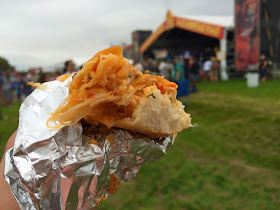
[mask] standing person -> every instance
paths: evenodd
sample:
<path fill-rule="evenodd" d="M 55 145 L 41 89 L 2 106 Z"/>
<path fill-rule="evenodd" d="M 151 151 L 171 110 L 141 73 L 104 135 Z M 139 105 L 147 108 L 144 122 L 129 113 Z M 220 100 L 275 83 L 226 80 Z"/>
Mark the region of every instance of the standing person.
<path fill-rule="evenodd" d="M 204 73 L 203 77 L 204 81 L 207 81 L 209 79 L 209 75 L 208 75 L 211 69 L 212 63 L 212 61 L 208 58 L 207 58 L 203 65 L 203 69 Z"/>
<path fill-rule="evenodd" d="M 210 76 L 211 82 L 217 82 L 219 78 L 219 67 L 215 57 L 212 57 L 211 59 L 212 63 L 210 72 Z"/>
<path fill-rule="evenodd" d="M 5 72 L 3 78 L 3 87 L 4 93 L 3 95 L 5 100 L 6 106 L 11 107 L 12 97 L 12 85 L 10 77 L 10 74 L 7 72 Z"/>
<path fill-rule="evenodd" d="M 33 88 L 29 85 L 28 84 L 29 80 L 28 82 L 28 78 L 26 74 L 25 73 L 22 77 L 22 81 L 21 86 L 23 95 L 22 93 L 22 100 L 24 100 L 30 93 L 31 95 L 32 89 Z"/>
<path fill-rule="evenodd" d="M 43 72 L 43 70 L 40 66 L 39 68 L 35 70 L 33 77 L 33 81 L 34 83 L 38 83 Z"/>
<path fill-rule="evenodd" d="M 27 74 L 27 79 L 29 82 L 32 81 L 34 82 L 35 73 L 36 69 L 35 68 L 31 68 L 31 70 L 30 68 Z"/>
<path fill-rule="evenodd" d="M 184 61 L 184 68 L 185 76 L 188 80 L 190 73 L 190 59 L 189 58 L 185 58 Z"/>
<path fill-rule="evenodd" d="M 173 65 L 167 61 L 162 61 L 159 66 L 160 74 L 165 78 L 169 80 L 170 80 L 171 76 L 172 68 L 173 70 Z"/>
<path fill-rule="evenodd" d="M 71 74 L 77 71 L 76 70 L 75 63 L 71 60 L 69 60 L 64 63 L 64 68 L 63 73 L 66 74 Z"/>
<path fill-rule="evenodd" d="M 160 72 L 158 66 L 159 66 L 157 62 L 156 61 L 151 59 L 150 61 L 149 59 L 149 64 L 150 68 L 149 66 L 150 70 L 149 68 L 148 70 L 155 73 L 159 73 Z"/>
<path fill-rule="evenodd" d="M 203 59 L 204 61 L 203 57 L 200 57 L 198 61 L 199 67 L 199 80 L 202 78 L 204 73 L 203 68 L 203 62 L 204 64 Z"/>
<path fill-rule="evenodd" d="M 266 82 L 267 70 L 268 63 L 265 55 L 263 54 L 261 54 L 260 58 L 259 69 L 259 73 L 261 81 L 261 82 L 265 83 L 263 82 Z"/>
<path fill-rule="evenodd" d="M 21 82 L 21 77 L 18 73 L 16 76 L 15 88 L 16 96 L 16 100 L 19 101 L 21 100 L 22 92 L 21 86 L 22 80 Z"/>
<path fill-rule="evenodd" d="M 39 73 L 38 76 L 39 74 L 38 78 L 38 82 L 41 83 L 47 82 L 47 80 L 46 73 L 44 73 L 42 68 L 41 67 L 37 68 L 39 69 Z"/>
<path fill-rule="evenodd" d="M 182 81 L 186 79 L 185 75 L 184 66 L 184 65 L 178 58 L 177 56 L 174 61 L 175 66 L 174 67 L 174 72 L 175 70 L 174 77 L 176 78 L 172 78 L 176 81 Z"/>
<path fill-rule="evenodd" d="M 180 97 L 188 95 L 189 91 L 189 83 L 186 77 L 184 69 L 184 65 L 182 61 L 177 57 L 174 61 L 174 68 L 173 81 L 175 81 L 178 86 L 177 93 L 177 97 Z"/>
<path fill-rule="evenodd" d="M 200 68 L 198 60 L 195 58 L 194 57 L 192 65 L 190 69 L 190 76 L 192 87 L 192 91 L 193 93 L 197 93 L 198 92 L 197 88 L 197 84 L 199 80 L 199 72 Z"/>
<path fill-rule="evenodd" d="M 4 102 L 3 97 L 4 90 L 3 87 L 3 76 L 1 71 L 0 73 L 0 108 L 3 104 L 3 100 Z M 1 120 L 1 116 L 0 114 L 0 118 Z"/>
<path fill-rule="evenodd" d="M 47 82 L 47 74 L 45 73 L 40 73 L 40 76 L 38 82 L 41 83 Z"/>
<path fill-rule="evenodd" d="M 15 75 L 18 73 L 14 72 L 13 73 L 9 73 L 9 80 L 11 84 L 11 95 L 12 95 L 11 100 L 12 102 L 15 98 L 16 100 L 17 95 L 16 90 L 16 79 Z"/>

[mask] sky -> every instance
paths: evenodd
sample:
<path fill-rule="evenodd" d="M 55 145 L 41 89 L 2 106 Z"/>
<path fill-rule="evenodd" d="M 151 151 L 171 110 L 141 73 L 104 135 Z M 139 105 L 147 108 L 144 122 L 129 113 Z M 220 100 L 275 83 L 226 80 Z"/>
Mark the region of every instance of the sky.
<path fill-rule="evenodd" d="M 131 42 L 131 32 L 138 29 L 145 30 L 154 30 L 164 21 L 167 9 L 171 9 L 172 13 L 177 16 L 184 15 L 233 15 L 234 11 L 234 0 L 138 0 L 58 0 L 2 0 L 0 4 L 0 56 L 6 58 L 11 65 L 15 66 L 17 70 L 25 70 L 31 67 L 38 67 L 49 68 L 58 64 L 62 64 L 65 60 L 72 59 L 79 61 L 85 61 L 90 58 L 97 52 L 112 45 L 118 45 L 124 42 L 130 44 Z"/>

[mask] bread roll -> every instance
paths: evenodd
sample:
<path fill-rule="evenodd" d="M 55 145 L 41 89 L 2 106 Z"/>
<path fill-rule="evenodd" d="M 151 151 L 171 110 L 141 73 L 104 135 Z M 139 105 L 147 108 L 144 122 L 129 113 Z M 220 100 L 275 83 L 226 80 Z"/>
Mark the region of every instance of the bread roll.
<path fill-rule="evenodd" d="M 109 127 L 117 127 L 132 130 L 149 136 L 155 138 L 165 136 L 179 132 L 191 126 L 191 120 L 190 115 L 185 112 L 182 103 L 176 99 L 177 89 L 178 86 L 174 83 L 167 80 L 160 76 L 145 74 L 137 71 L 126 59 L 122 57 L 122 52 L 121 47 L 117 46 L 102 51 L 98 53 L 91 59 L 84 64 L 82 69 L 76 74 L 71 83 L 69 89 L 69 95 L 66 99 L 51 116 L 47 123 L 49 127 L 58 127 L 62 125 L 70 126 L 83 119 L 94 125 L 101 123 Z M 55 125 L 49 123 L 54 121 Z"/>
<path fill-rule="evenodd" d="M 184 108 L 181 102 L 176 100 L 176 103 L 171 103 L 170 98 L 166 95 L 162 95 L 159 89 L 154 88 L 152 91 L 149 87 L 145 89 L 146 94 L 144 98 L 140 102 L 138 106 L 134 111 L 131 117 L 126 118 L 119 120 L 115 122 L 115 126 L 139 132 L 155 138 L 177 133 L 191 126 L 191 119 L 189 114 L 185 113 Z"/>

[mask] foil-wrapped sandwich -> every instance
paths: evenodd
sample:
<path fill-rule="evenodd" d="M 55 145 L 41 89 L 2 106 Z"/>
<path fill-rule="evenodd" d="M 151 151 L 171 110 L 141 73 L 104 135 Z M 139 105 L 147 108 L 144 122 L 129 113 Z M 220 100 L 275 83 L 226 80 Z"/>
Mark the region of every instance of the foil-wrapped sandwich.
<path fill-rule="evenodd" d="M 173 142 L 177 133 L 191 126 L 190 115 L 185 112 L 182 103 L 176 99 L 177 85 L 159 76 L 139 73 L 123 56 L 121 48 L 117 46 L 102 51 L 86 62 L 78 73 L 71 75 L 64 75 L 55 81 L 39 84 L 34 84 L 37 88 L 23 103 L 20 109 L 19 127 L 14 147 L 6 153 L 5 176 L 19 204 L 21 209 L 87 209 L 98 205 L 117 190 L 120 180 L 128 180 L 134 177 L 142 165 L 158 160 L 162 157 Z"/>

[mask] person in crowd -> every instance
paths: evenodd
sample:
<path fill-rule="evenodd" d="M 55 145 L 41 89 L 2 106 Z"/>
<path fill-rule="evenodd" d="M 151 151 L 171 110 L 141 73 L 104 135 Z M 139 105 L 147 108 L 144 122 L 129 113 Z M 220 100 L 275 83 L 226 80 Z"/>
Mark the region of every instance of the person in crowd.
<path fill-rule="evenodd" d="M 203 79 L 203 72 L 204 74 L 203 67 L 204 61 L 203 63 L 204 60 L 202 56 L 200 56 L 198 61 L 199 67 L 199 81 L 200 81 L 202 77 Z"/>
<path fill-rule="evenodd" d="M 159 70 L 161 75 L 165 77 L 166 79 L 170 80 L 171 78 L 171 74 L 173 67 L 173 66 L 169 61 L 165 61 L 165 60 L 161 62 L 159 66 Z"/>
<path fill-rule="evenodd" d="M 30 83 L 30 81 L 34 81 L 34 78 L 36 69 L 34 68 L 30 68 L 27 74 L 27 79 Z"/>
<path fill-rule="evenodd" d="M 183 62 L 180 61 L 178 57 L 177 56 L 174 60 L 174 74 L 172 79 L 175 81 L 184 81 L 186 79 L 185 75 L 184 66 Z"/>
<path fill-rule="evenodd" d="M 149 69 L 149 63 L 147 59 L 144 59 L 143 62 L 143 69 L 144 71 Z"/>
<path fill-rule="evenodd" d="M 16 77 L 15 85 L 16 99 L 17 101 L 21 101 L 22 93 L 22 89 L 21 84 L 22 86 L 22 81 L 21 76 L 17 73 L 15 77 Z"/>
<path fill-rule="evenodd" d="M 35 73 L 33 75 L 33 80 L 31 80 L 35 83 L 38 83 L 42 74 L 43 74 L 43 70 L 40 66 L 38 69 L 35 69 Z"/>
<path fill-rule="evenodd" d="M 15 77 L 17 73 L 15 72 L 11 72 L 9 75 L 9 77 L 11 85 L 11 92 L 12 98 L 11 96 L 11 101 L 15 99 L 16 99 L 17 94 L 16 91 L 16 77 Z"/>
<path fill-rule="evenodd" d="M 212 57 L 211 60 L 212 63 L 210 73 L 210 78 L 211 82 L 218 82 L 219 76 L 219 66 L 217 62 L 215 57 Z"/>
<path fill-rule="evenodd" d="M 12 97 L 12 85 L 11 81 L 10 74 L 9 72 L 5 72 L 3 76 L 3 95 L 6 105 L 6 106 L 11 107 Z"/>
<path fill-rule="evenodd" d="M 0 74 L 0 108 L 2 106 L 4 102 L 3 95 L 4 91 L 3 86 L 3 75 L 1 71 Z"/>
<path fill-rule="evenodd" d="M 71 74 L 77 71 L 76 70 L 75 63 L 71 60 L 69 60 L 64 63 L 64 68 L 63 73 L 66 74 Z"/>
<path fill-rule="evenodd" d="M 211 58 L 207 58 L 204 63 L 203 66 L 203 75 L 204 73 L 203 78 L 204 82 L 205 81 L 209 80 L 209 72 L 211 71 L 212 61 L 209 59 Z"/>
<path fill-rule="evenodd" d="M 46 76 L 46 82 L 53 81 L 55 79 L 54 74 L 55 73 L 47 73 Z"/>
<path fill-rule="evenodd" d="M 150 58 L 151 59 L 145 60 L 143 63 L 144 71 L 144 73 L 146 69 L 147 70 L 151 72 L 158 73 L 159 73 L 159 70 L 157 62 Z"/>
<path fill-rule="evenodd" d="M 195 58 L 193 58 L 193 60 L 190 70 L 190 76 L 192 87 L 191 86 L 191 91 L 194 93 L 198 92 L 197 87 L 197 86 L 199 79 L 199 72 L 200 68 L 198 60 Z"/>
<path fill-rule="evenodd" d="M 262 83 L 266 82 L 267 72 L 268 62 L 265 55 L 263 54 L 260 55 L 259 68 L 259 74 L 261 82 L 264 82 Z"/>
<path fill-rule="evenodd" d="M 23 74 L 22 78 L 22 82 L 21 86 L 23 95 L 22 93 L 22 99 L 23 99 L 29 95 L 29 93 L 30 95 L 32 91 L 32 87 L 28 84 L 28 81 L 29 83 L 28 78 L 26 74 Z"/>
<path fill-rule="evenodd" d="M 150 69 L 147 70 L 150 70 L 151 72 L 158 73 L 160 72 L 158 63 L 154 60 L 151 59 L 150 62 Z"/>
<path fill-rule="evenodd" d="M 134 68 L 138 71 L 143 72 L 144 70 L 144 69 L 143 65 L 139 62 L 135 62 L 134 64 Z"/>
<path fill-rule="evenodd" d="M 38 83 L 39 81 L 39 83 L 43 83 L 47 81 L 47 74 L 42 72 L 40 72 L 39 77 Z"/>
<path fill-rule="evenodd" d="M 184 58 L 184 70 L 185 76 L 188 80 L 190 73 L 190 58 L 188 57 L 189 58 Z"/>
<path fill-rule="evenodd" d="M 154 68 L 154 72 L 159 73 L 160 73 L 159 67 L 159 63 L 155 60 L 154 59 L 153 63 L 152 63 Z"/>
<path fill-rule="evenodd" d="M 54 79 L 56 79 L 61 75 L 59 71 L 56 71 L 54 75 Z"/>

